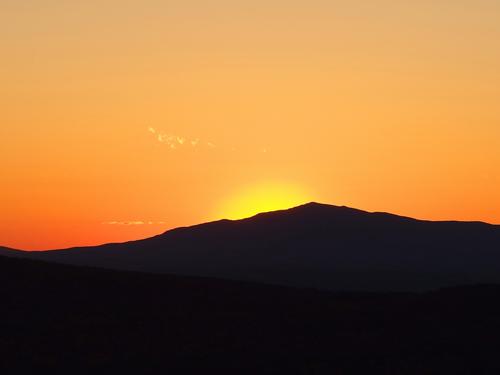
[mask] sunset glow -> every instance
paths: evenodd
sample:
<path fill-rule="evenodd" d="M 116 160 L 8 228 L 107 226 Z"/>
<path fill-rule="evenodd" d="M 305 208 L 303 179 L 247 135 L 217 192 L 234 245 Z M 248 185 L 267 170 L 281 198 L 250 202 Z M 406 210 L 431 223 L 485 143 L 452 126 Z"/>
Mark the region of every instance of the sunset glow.
<path fill-rule="evenodd" d="M 261 212 L 266 212 L 290 208 L 309 202 L 312 198 L 296 187 L 277 183 L 268 183 L 249 187 L 228 200 L 221 211 L 220 216 L 230 219 L 240 219 L 252 216 Z"/>
<path fill-rule="evenodd" d="M 241 218 L 254 213 L 296 205 L 308 200 L 435 220 L 480 220 L 500 224 L 500 2 L 483 0 L 467 1 L 347 1 L 217 0 L 155 1 L 76 1 L 4 0 L 0 5 L 2 44 L 0 135 L 0 245 L 24 249 L 47 249 L 130 240 L 155 235 L 168 229 L 224 218 Z"/>

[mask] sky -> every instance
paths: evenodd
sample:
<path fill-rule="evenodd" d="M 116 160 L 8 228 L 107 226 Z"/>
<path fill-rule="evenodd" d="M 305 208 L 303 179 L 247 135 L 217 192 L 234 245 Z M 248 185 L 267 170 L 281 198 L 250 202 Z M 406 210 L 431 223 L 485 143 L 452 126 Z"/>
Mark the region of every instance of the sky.
<path fill-rule="evenodd" d="M 0 245 L 29 250 L 51 249 L 125 241 L 152 236 L 171 228 L 224 218 L 238 219 L 262 211 L 283 208 L 313 201 L 434 220 L 477 220 L 500 224 L 500 3 L 496 0 L 344 0 L 249 0 L 117 1 L 3 0 L 0 4 L 0 83 Z"/>

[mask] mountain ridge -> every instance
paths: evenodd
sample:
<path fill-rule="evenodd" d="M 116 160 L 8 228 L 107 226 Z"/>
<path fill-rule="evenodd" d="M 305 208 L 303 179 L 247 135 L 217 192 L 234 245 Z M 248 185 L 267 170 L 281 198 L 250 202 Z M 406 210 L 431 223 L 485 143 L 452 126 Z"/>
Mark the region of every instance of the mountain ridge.
<path fill-rule="evenodd" d="M 367 211 L 343 205 L 338 205 L 328 204 L 312 201 L 307 203 L 290 208 L 284 209 L 261 212 L 246 218 L 238 219 L 229 219 L 225 218 L 196 224 L 176 227 L 172 228 L 153 236 L 121 242 L 112 242 L 95 245 L 75 246 L 44 250 L 28 250 L 18 249 L 6 246 L 0 246 L 0 251 L 4 250 L 17 252 L 18 251 L 31 253 L 32 252 L 43 252 L 64 251 L 76 249 L 82 249 L 99 247 L 113 245 L 130 244 L 160 237 L 171 232 L 202 227 L 209 225 L 214 225 L 226 223 L 245 222 L 286 213 L 294 213 L 304 209 L 316 209 L 330 209 L 343 210 L 347 212 L 377 216 L 383 216 L 395 219 L 399 219 L 417 222 L 446 224 L 447 223 L 476 224 L 500 228 L 500 224 L 496 224 L 478 220 L 435 220 L 421 219 L 403 215 L 396 214 L 384 211 Z"/>
<path fill-rule="evenodd" d="M 0 257 L 0 288 L 2 299 L 0 314 L 0 350 L 3 354 L 0 367 L 12 373 L 34 373 L 41 368 L 60 369 L 69 374 L 78 370 L 92 370 L 99 366 L 114 372 L 163 373 L 198 374 L 207 372 L 221 374 L 335 374 L 339 373 L 384 375 L 391 374 L 419 375 L 430 371 L 441 374 L 493 374 L 499 372 L 497 345 L 500 332 L 500 285 L 475 285 L 443 289 L 425 293 L 333 293 L 309 289 L 299 289 L 225 280 L 116 271 L 56 264 L 32 260 Z"/>
<path fill-rule="evenodd" d="M 479 222 L 439 221 L 427 221 L 381 212 L 368 212 L 344 206 L 335 206 L 313 202 L 290 209 L 263 213 L 241 220 L 220 220 L 187 227 L 179 227 L 147 239 L 97 246 L 15 254 L 27 257 L 62 263 L 134 271 L 212 277 L 334 290 L 405 291 L 425 290 L 461 284 L 500 282 L 500 226 Z"/>

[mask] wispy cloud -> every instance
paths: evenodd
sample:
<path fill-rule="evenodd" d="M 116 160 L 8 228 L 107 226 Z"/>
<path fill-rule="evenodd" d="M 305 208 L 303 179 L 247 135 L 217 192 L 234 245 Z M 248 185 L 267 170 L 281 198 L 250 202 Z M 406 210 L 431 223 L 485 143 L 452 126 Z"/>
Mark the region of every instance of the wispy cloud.
<path fill-rule="evenodd" d="M 191 138 L 184 136 L 176 134 L 163 132 L 156 129 L 152 127 L 148 127 L 148 131 L 155 136 L 158 142 L 165 144 L 170 150 L 174 150 L 182 148 L 188 148 L 203 147 L 214 148 L 217 146 L 212 142 L 206 141 L 199 138 Z"/>
<path fill-rule="evenodd" d="M 148 127 L 148 131 L 157 141 L 166 145 L 170 151 L 185 149 L 203 148 L 208 149 L 217 149 L 221 151 L 236 152 L 247 152 L 265 154 L 269 153 L 269 149 L 257 144 L 249 147 L 240 147 L 236 144 L 232 144 L 224 146 L 221 146 L 211 141 L 205 140 L 197 137 L 193 138 L 177 134 L 165 132 L 152 127 Z"/>

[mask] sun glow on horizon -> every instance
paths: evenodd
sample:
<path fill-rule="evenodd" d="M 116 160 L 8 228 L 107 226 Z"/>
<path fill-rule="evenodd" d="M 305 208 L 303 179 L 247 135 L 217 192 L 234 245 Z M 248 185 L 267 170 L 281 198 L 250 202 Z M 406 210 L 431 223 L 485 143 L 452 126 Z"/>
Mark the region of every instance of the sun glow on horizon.
<path fill-rule="evenodd" d="M 291 208 L 309 202 L 311 199 L 310 195 L 302 189 L 295 186 L 283 183 L 268 183 L 266 184 L 260 184 L 244 189 L 224 203 L 219 215 L 225 218 L 234 220 L 241 219 L 253 216 L 259 213 Z"/>

